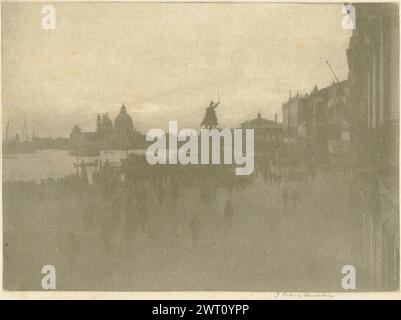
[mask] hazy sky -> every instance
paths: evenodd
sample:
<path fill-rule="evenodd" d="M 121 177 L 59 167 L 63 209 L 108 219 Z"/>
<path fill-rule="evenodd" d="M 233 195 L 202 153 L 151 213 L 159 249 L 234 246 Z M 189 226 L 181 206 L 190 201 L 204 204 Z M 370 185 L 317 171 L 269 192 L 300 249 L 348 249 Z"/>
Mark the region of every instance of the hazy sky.
<path fill-rule="evenodd" d="M 260 108 L 263 117 L 273 120 L 275 111 L 281 116 L 281 105 L 288 98 L 289 90 L 302 93 L 311 91 L 316 83 L 320 88 L 331 84 L 334 79 L 323 59 L 328 59 L 340 80 L 347 78 L 346 50 L 350 33 L 341 27 L 341 5 L 289 4 L 196 4 L 56 3 L 56 30 L 49 31 L 41 28 L 42 4 L 3 4 L 2 11 L 2 85 L 3 126 L 10 119 L 10 134 L 21 133 L 25 116 L 30 130 L 35 129 L 39 136 L 68 136 L 74 124 L 79 124 L 83 130 L 95 130 L 96 112 L 108 112 L 114 121 L 123 101 L 137 128 L 144 133 L 151 128 L 167 128 L 168 120 L 177 120 L 179 127 L 198 128 L 210 99 L 216 100 L 220 95 L 221 105 L 216 109 L 221 127 L 234 127 L 255 117 Z"/>

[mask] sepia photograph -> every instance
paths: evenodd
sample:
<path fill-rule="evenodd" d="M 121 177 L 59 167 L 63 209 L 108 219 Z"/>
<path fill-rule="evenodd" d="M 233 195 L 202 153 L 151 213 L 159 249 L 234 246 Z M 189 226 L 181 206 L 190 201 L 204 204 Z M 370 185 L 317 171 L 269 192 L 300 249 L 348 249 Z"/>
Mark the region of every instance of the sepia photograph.
<path fill-rule="evenodd" d="M 399 2 L 362 3 L 212 2 L 40 2 L 1 1 L 2 250 L 3 291 L 158 292 L 271 292 L 282 299 L 298 293 L 361 293 L 400 292 L 399 157 L 400 42 Z"/>

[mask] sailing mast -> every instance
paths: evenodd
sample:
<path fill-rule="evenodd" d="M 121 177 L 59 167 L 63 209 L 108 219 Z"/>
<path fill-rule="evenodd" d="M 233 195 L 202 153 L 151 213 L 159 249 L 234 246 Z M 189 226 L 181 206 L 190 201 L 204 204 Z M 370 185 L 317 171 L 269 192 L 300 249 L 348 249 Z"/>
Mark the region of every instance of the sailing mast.
<path fill-rule="evenodd" d="M 23 128 L 21 138 L 21 142 L 27 141 L 27 118 L 25 117 L 23 124 Z"/>

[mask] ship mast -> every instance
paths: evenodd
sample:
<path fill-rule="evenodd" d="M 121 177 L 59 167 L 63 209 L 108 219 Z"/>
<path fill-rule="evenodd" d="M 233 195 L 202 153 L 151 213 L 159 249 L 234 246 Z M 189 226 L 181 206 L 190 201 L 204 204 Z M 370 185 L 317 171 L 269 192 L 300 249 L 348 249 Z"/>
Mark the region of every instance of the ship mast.
<path fill-rule="evenodd" d="M 27 127 L 26 120 L 27 120 L 25 116 L 25 118 L 23 124 L 23 128 L 21 138 L 21 142 L 28 140 L 25 138 L 27 137 L 26 128 Z"/>

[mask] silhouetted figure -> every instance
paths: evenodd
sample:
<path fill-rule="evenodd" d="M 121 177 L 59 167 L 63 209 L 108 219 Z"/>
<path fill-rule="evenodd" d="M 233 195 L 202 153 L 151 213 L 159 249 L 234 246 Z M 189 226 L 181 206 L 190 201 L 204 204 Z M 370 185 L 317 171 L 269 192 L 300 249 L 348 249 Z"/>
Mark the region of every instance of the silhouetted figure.
<path fill-rule="evenodd" d="M 298 195 L 296 191 L 297 190 L 294 190 L 291 195 L 291 201 L 293 209 L 296 210 L 297 208 L 297 204 L 299 196 Z"/>
<path fill-rule="evenodd" d="M 139 226 L 138 225 L 137 213 L 136 208 L 137 208 L 134 200 L 134 195 L 130 195 L 126 198 L 125 209 L 125 222 L 123 228 L 124 236 L 128 250 L 130 247 L 130 243 L 133 241 L 135 233 L 137 230 Z"/>
<path fill-rule="evenodd" d="M 270 165 L 269 166 L 268 171 L 267 175 L 268 173 L 268 178 L 270 185 L 273 185 L 274 181 L 274 175 Z"/>
<path fill-rule="evenodd" d="M 288 206 L 288 193 L 286 189 L 285 188 L 282 194 L 282 198 L 283 202 L 284 210 L 287 210 Z"/>
<path fill-rule="evenodd" d="M 203 183 L 201 185 L 200 183 L 199 189 L 200 193 L 200 197 L 203 203 L 204 201 L 204 203 L 208 202 L 209 190 L 207 186 Z"/>
<path fill-rule="evenodd" d="M 89 202 L 82 212 L 82 219 L 83 227 L 87 233 L 87 231 L 92 231 L 96 230 L 96 223 L 95 219 L 96 209 L 94 203 L 93 204 L 90 200 Z"/>
<path fill-rule="evenodd" d="M 218 124 L 217 117 L 216 113 L 214 109 L 217 107 L 220 102 L 215 103 L 212 101 L 211 101 L 209 107 L 206 109 L 206 113 L 203 120 L 202 119 L 201 125 L 208 129 L 212 129 L 217 127 Z"/>
<path fill-rule="evenodd" d="M 367 191 L 367 199 L 368 207 L 372 214 L 376 216 L 377 216 L 378 212 L 380 212 L 380 194 L 378 182 L 376 177 L 373 177 L 370 181 L 370 185 L 368 190 Z"/>
<path fill-rule="evenodd" d="M 161 186 L 159 186 L 158 195 L 159 204 L 162 204 L 165 194 L 165 191 L 163 187 Z"/>
<path fill-rule="evenodd" d="M 78 239 L 75 233 L 71 232 L 69 232 L 65 238 L 64 241 L 63 249 L 64 249 L 62 253 L 64 255 L 67 266 L 67 274 L 69 275 L 67 282 L 67 286 L 72 286 L 71 279 L 76 272 L 79 262 L 78 256 L 80 252 L 80 244 Z"/>
<path fill-rule="evenodd" d="M 282 174 L 280 169 L 278 169 L 277 174 L 277 182 L 280 187 L 283 179 Z"/>
<path fill-rule="evenodd" d="M 80 166 L 81 164 L 81 181 L 82 181 L 84 185 L 88 185 L 88 176 L 86 166 L 84 161 L 82 159 Z"/>
<path fill-rule="evenodd" d="M 111 214 L 113 227 L 115 228 L 121 225 L 122 220 L 121 213 L 121 208 L 119 199 L 116 197 L 112 199 L 111 206 Z"/>
<path fill-rule="evenodd" d="M 315 180 L 316 174 L 316 170 L 314 166 L 312 164 L 309 169 L 310 173 L 311 181 L 313 182 Z"/>
<path fill-rule="evenodd" d="M 112 227 L 112 216 L 107 211 L 103 217 L 102 216 L 99 236 L 101 245 L 103 250 L 106 254 L 110 252 L 111 239 Z"/>
<path fill-rule="evenodd" d="M 192 243 L 193 247 L 197 247 L 198 245 L 199 238 L 200 224 L 199 218 L 197 214 L 195 214 L 192 218 L 190 222 L 190 226 L 192 238 Z"/>
<path fill-rule="evenodd" d="M 280 182 L 279 171 L 277 167 L 274 167 L 273 176 L 274 184 L 278 184 L 279 186 Z"/>
<path fill-rule="evenodd" d="M 174 207 L 176 207 L 179 194 L 178 188 L 177 187 L 173 187 L 171 190 L 171 195 Z"/>
<path fill-rule="evenodd" d="M 146 204 L 143 198 L 139 198 L 137 202 L 137 211 L 139 218 L 140 228 L 142 232 L 142 233 L 146 234 L 147 233 L 148 225 L 148 209 Z"/>
<path fill-rule="evenodd" d="M 226 229 L 231 228 L 232 224 L 233 213 L 233 207 L 231 201 L 231 199 L 230 198 L 227 202 L 224 212 L 225 221 L 225 225 Z"/>

